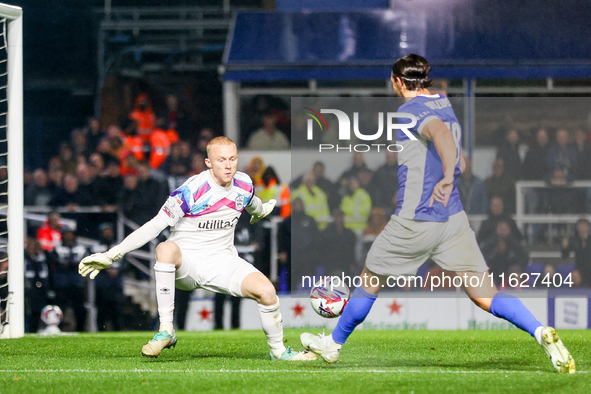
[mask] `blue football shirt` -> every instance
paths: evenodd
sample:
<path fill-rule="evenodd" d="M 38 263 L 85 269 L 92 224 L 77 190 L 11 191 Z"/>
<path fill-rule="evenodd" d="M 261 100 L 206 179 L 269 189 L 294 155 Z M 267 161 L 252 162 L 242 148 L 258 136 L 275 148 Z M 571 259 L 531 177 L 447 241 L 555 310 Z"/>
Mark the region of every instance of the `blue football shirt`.
<path fill-rule="evenodd" d="M 462 142 L 462 134 L 460 124 L 447 97 L 438 95 L 419 95 L 400 106 L 397 112 L 410 113 L 418 119 L 415 126 L 408 129 L 418 140 L 411 140 L 403 131 L 398 130 L 396 135 L 397 143 L 403 146 L 403 150 L 398 155 L 398 176 L 399 180 L 398 207 L 394 214 L 404 218 L 423 221 L 444 222 L 451 216 L 463 210 L 457 186 L 457 179 L 460 175 L 460 158 Z M 435 119 L 440 119 L 451 130 L 456 147 L 456 159 L 454 187 L 447 206 L 435 201 L 432 207 L 428 206 L 435 185 L 443 178 L 443 169 L 441 159 L 433 142 L 422 136 L 422 131 L 426 124 Z M 409 123 L 409 119 L 400 118 L 398 123 Z"/>

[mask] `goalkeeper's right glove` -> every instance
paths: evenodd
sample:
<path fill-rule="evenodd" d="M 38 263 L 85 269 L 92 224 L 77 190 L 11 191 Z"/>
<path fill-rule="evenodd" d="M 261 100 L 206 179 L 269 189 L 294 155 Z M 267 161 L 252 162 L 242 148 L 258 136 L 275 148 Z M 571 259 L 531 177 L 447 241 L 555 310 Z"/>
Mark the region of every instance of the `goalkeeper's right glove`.
<path fill-rule="evenodd" d="M 94 279 L 98 274 L 102 270 L 111 266 L 113 262 L 119 260 L 123 255 L 117 247 L 112 247 L 109 251 L 102 253 L 96 253 L 86 257 L 80 262 L 79 267 L 79 274 L 85 277 L 89 274 L 90 279 Z"/>

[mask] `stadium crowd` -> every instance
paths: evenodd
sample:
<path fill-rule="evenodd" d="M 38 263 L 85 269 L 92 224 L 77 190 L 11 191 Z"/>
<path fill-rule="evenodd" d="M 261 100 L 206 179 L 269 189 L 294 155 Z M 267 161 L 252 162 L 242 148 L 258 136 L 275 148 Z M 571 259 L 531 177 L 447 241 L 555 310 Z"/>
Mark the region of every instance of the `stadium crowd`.
<path fill-rule="evenodd" d="M 126 123 L 105 126 L 91 117 L 85 127 L 72 131 L 70 139 L 62 142 L 56 155 L 50 159 L 45 168 L 37 168 L 25 173 L 25 206 L 60 208 L 64 216 L 78 220 L 76 232 L 60 223 L 60 213 L 53 211 L 41 227 L 29 227 L 25 251 L 26 265 L 28 330 L 34 332 L 39 324 L 39 310 L 50 301 L 74 311 L 77 331 L 85 330 L 85 282 L 77 273 L 78 262 L 87 254 L 108 249 L 115 242 L 114 221 L 118 210 L 137 224 L 143 224 L 155 215 L 168 194 L 188 178 L 205 170 L 206 144 L 217 133 L 205 126 L 190 139 L 182 139 L 176 129 L 178 113 L 174 96 L 168 96 L 166 113 L 156 116 L 147 95 L 140 94 Z M 241 168 L 254 181 L 256 193 L 263 201 L 278 199 L 275 215 L 281 218 L 278 231 L 279 291 L 291 291 L 292 263 L 298 265 L 295 271 L 313 275 L 358 275 L 372 242 L 384 227 L 397 206 L 398 167 L 396 153 L 386 152 L 383 164 L 374 170 L 367 166 L 362 153 L 354 153 L 350 166 L 334 181 L 325 177 L 325 162 L 315 162 L 308 172 L 288 183 L 279 178 L 274 168 L 265 164 L 263 157 L 255 156 Z M 564 188 L 571 180 L 591 180 L 591 146 L 588 133 L 577 129 L 572 143 L 568 130 L 558 130 L 552 143 L 548 130 L 540 129 L 534 132 L 524 159 L 519 153 L 520 135 L 516 130 L 508 130 L 498 148 L 490 177 L 483 180 L 472 173 L 470 159 L 457 185 L 467 214 L 489 216 L 480 225 L 476 238 L 493 274 L 526 272 L 531 266 L 528 250 L 536 242 L 550 243 L 552 236 L 543 225 L 533 226 L 534 239 L 525 238 L 511 216 L 515 211 L 515 181 L 520 180 L 541 180 L 554 187 L 526 190 L 526 213 L 590 213 L 591 192 Z M 243 120 L 243 127 L 249 127 L 240 142 L 244 147 L 259 150 L 289 149 L 289 120 L 285 107 L 258 96 L 249 104 L 250 116 Z M 122 326 L 122 281 L 126 268 L 124 263 L 98 276 L 96 283 L 99 328 L 119 330 Z M 591 254 L 589 250 L 589 221 L 580 219 L 573 234 L 563 230 L 559 244 L 565 259 L 574 254 L 573 280 L 576 286 L 591 286 Z M 263 225 L 257 225 L 249 236 L 249 243 L 257 246 L 251 251 L 253 263 L 266 275 L 270 270 L 270 233 Z M 98 240 L 92 251 L 78 243 L 78 235 Z M 99 206 L 102 213 L 79 213 L 79 208 Z M 555 273 L 555 265 L 538 265 L 536 270 Z M 439 270 L 430 261 L 418 273 Z"/>

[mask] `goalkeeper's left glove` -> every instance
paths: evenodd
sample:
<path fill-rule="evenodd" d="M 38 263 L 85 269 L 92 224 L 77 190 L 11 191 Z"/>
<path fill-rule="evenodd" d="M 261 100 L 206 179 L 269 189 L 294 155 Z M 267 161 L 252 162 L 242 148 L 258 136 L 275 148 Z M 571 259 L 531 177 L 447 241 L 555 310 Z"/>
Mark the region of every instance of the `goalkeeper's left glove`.
<path fill-rule="evenodd" d="M 256 207 L 259 209 L 253 209 L 249 210 L 247 206 L 247 210 L 252 216 L 249 224 L 253 224 L 259 220 L 264 218 L 270 214 L 273 210 L 277 202 L 274 198 L 268 201 L 268 202 L 260 204 L 260 207 Z"/>
<path fill-rule="evenodd" d="M 111 266 L 113 262 L 119 260 L 123 255 L 116 246 L 106 252 L 102 253 L 96 253 L 86 257 L 80 262 L 79 267 L 79 274 L 85 277 L 89 274 L 90 279 L 94 279 L 98 274 L 102 270 Z"/>

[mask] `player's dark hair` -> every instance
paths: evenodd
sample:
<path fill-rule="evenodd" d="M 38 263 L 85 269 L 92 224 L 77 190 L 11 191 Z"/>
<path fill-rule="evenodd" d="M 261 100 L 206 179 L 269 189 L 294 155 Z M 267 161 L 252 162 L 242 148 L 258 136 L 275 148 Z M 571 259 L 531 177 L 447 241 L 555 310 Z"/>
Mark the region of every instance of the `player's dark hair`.
<path fill-rule="evenodd" d="M 397 78 L 401 78 L 408 90 L 414 90 L 427 89 L 433 84 L 432 80 L 428 79 L 428 75 L 431 69 L 426 59 L 421 56 L 414 54 L 408 54 L 397 60 L 392 67 L 392 77 Z"/>

